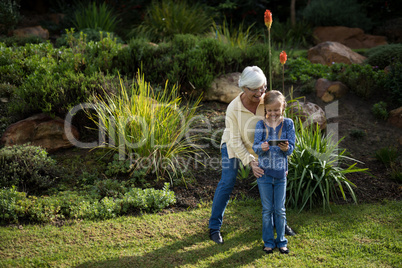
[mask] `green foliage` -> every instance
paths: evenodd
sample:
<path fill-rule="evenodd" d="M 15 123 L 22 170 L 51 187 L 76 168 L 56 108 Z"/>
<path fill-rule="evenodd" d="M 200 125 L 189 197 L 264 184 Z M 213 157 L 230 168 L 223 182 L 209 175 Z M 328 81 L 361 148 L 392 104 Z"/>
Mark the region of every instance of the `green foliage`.
<path fill-rule="evenodd" d="M 54 185 L 56 179 L 58 178 L 56 170 L 56 164 L 54 160 L 50 158 L 45 150 L 40 147 L 28 145 L 16 145 L 11 147 L 5 147 L 0 150 L 0 187 L 9 187 L 16 186 L 19 191 L 34 193 L 47 190 Z"/>
<path fill-rule="evenodd" d="M 388 117 L 387 105 L 385 102 L 381 101 L 379 102 L 374 104 L 371 110 L 373 114 L 377 119 L 386 120 Z"/>
<path fill-rule="evenodd" d="M 18 201 L 26 198 L 26 193 L 24 192 L 18 192 L 15 186 L 12 186 L 14 187 L 4 189 L 0 189 L 0 211 L 1 223 L 7 222 L 11 223 L 15 223 L 18 222 L 19 214 L 18 216 L 17 205 Z"/>
<path fill-rule="evenodd" d="M 18 23 L 21 18 L 19 10 L 20 8 L 20 0 L 4 0 L 0 1 L 0 22 L 1 20 L 0 29 L 0 34 L 5 33 L 6 35 L 8 31 L 14 29 L 14 28 Z"/>
<path fill-rule="evenodd" d="M 117 176 L 121 175 L 126 176 L 130 173 L 131 169 L 131 164 L 129 159 L 121 160 L 119 159 L 119 155 L 117 154 L 115 154 L 112 161 L 108 163 L 107 168 L 106 172 L 105 170 L 105 175 L 110 176 Z"/>
<path fill-rule="evenodd" d="M 105 197 L 117 198 L 121 198 L 121 197 L 127 190 L 127 189 L 124 182 L 121 182 L 115 179 L 101 179 L 103 180 L 98 180 L 95 184 L 92 191 L 94 195 L 98 197 L 98 199 L 101 199 Z"/>
<path fill-rule="evenodd" d="M 360 139 L 366 136 L 366 132 L 364 130 L 360 129 L 352 129 L 351 131 L 350 129 L 350 134 L 349 134 L 352 138 L 356 139 Z"/>
<path fill-rule="evenodd" d="M 389 167 L 392 164 L 390 163 L 394 163 L 398 157 L 398 152 L 397 148 L 393 147 L 383 147 L 375 152 L 375 155 L 376 159 L 385 165 Z"/>
<path fill-rule="evenodd" d="M 237 177 L 239 179 L 248 179 L 253 174 L 250 166 L 248 165 L 245 166 L 241 163 L 240 162 Z"/>
<path fill-rule="evenodd" d="M 390 71 L 385 76 L 383 84 L 383 88 L 385 91 L 385 98 L 390 105 L 390 108 L 397 108 L 402 106 L 402 63 L 400 60 L 399 62 L 395 62 L 391 63 L 390 67 Z"/>
<path fill-rule="evenodd" d="M 102 41 L 105 37 L 107 37 L 119 44 L 123 44 L 124 43 L 121 38 L 112 32 L 103 31 L 101 28 L 94 29 L 90 28 L 84 28 L 77 32 L 67 30 L 65 34 L 61 35 L 56 41 L 56 47 L 60 47 L 64 46 L 67 47 L 71 47 L 75 46 L 77 41 L 71 41 L 74 40 L 78 40 L 82 37 L 84 39 L 86 43 L 91 41 L 98 42 Z"/>
<path fill-rule="evenodd" d="M 109 32 L 114 32 L 120 21 L 107 4 L 104 2 L 98 5 L 97 6 L 96 1 L 89 3 L 86 7 L 82 5 L 79 6 L 74 15 L 75 19 L 73 23 L 77 30 L 82 30 L 86 28 L 97 29 L 99 28 L 104 31 Z"/>
<path fill-rule="evenodd" d="M 113 218 L 117 216 L 139 211 L 153 212 L 157 212 L 175 203 L 176 201 L 174 192 L 169 190 L 169 185 L 167 182 L 161 190 L 150 188 L 144 190 L 137 188 L 126 189 L 114 197 L 106 196 L 94 198 L 93 196 L 70 191 L 61 192 L 55 195 L 38 197 L 34 196 L 28 196 L 23 192 L 18 192 L 15 187 L 0 189 L 0 224 L 28 222 L 41 223 L 47 223 L 54 222 L 60 219 L 89 219 L 93 220 Z M 106 181 L 108 185 L 117 186 Z M 107 194 L 111 194 L 111 189 Z"/>
<path fill-rule="evenodd" d="M 354 202 L 357 202 L 355 194 L 352 187 L 356 187 L 353 183 L 347 179 L 346 174 L 354 172 L 362 172 L 368 170 L 357 168 L 355 163 L 346 167 L 345 160 L 356 161 L 358 160 L 347 157 L 345 151 L 338 148 L 340 141 L 333 140 L 332 136 L 323 136 L 317 124 L 316 128 L 303 126 L 302 122 L 299 119 L 295 124 L 297 142 L 294 151 L 289 160 L 289 168 L 287 188 L 287 207 L 302 210 L 307 207 L 313 208 L 321 204 L 324 210 L 330 209 L 330 203 L 341 193 L 343 199 L 346 201 L 345 186 Z"/>
<path fill-rule="evenodd" d="M 370 30 L 372 27 L 372 23 L 369 17 L 368 18 L 361 6 L 357 0 L 313 0 L 303 11 L 303 18 L 314 26 L 343 26 L 355 28 L 356 27 L 361 28 L 366 31 Z"/>
<path fill-rule="evenodd" d="M 10 98 L 13 94 L 16 88 L 16 87 L 8 83 L 3 83 L 1 84 L 0 85 L 0 97 L 5 98 Z"/>
<path fill-rule="evenodd" d="M 220 41 L 228 44 L 233 47 L 237 47 L 243 50 L 247 49 L 248 47 L 252 46 L 257 43 L 259 36 L 253 33 L 253 29 L 254 24 L 250 25 L 245 31 L 243 23 L 240 24 L 236 30 L 235 26 L 231 23 L 228 25 L 226 18 L 220 26 L 215 22 L 213 22 L 213 27 L 215 32 L 216 38 Z"/>
<path fill-rule="evenodd" d="M 42 43 L 45 41 L 40 37 L 31 35 L 26 37 L 12 36 L 11 37 L 5 36 L 0 36 L 0 42 L 6 44 L 4 45 L 8 47 L 13 46 L 23 46 L 27 44 L 37 44 Z"/>
<path fill-rule="evenodd" d="M 323 78 L 328 78 L 331 72 L 331 68 L 328 66 L 320 64 L 314 64 L 310 62 L 307 58 L 299 57 L 295 59 L 288 59 L 286 66 L 287 66 L 286 73 L 286 78 L 284 79 L 289 79 L 293 83 L 298 83 L 305 84 L 309 82 L 314 79 Z"/>
<path fill-rule="evenodd" d="M 332 72 L 329 77 L 329 79 L 335 81 L 339 81 L 345 84 L 350 90 L 354 92 L 359 96 L 367 99 L 373 95 L 376 91 L 380 90 L 384 90 L 384 82 L 386 78 L 384 71 L 370 65 L 366 64 L 361 65 L 359 64 L 350 64 L 336 63 L 331 66 Z"/>
<path fill-rule="evenodd" d="M 310 48 L 313 43 L 313 27 L 307 21 L 303 20 L 296 22 L 295 26 L 291 25 L 290 18 L 283 23 L 276 21 L 272 24 L 271 33 L 271 39 L 273 43 L 273 46 L 280 50 L 287 50 L 290 48 Z M 287 51 L 289 56 L 291 54 Z"/>
<path fill-rule="evenodd" d="M 29 75 L 23 85 L 17 88 L 15 92 L 15 98 L 21 101 L 10 103 L 10 110 L 14 113 L 31 113 L 40 111 L 46 113 L 63 115 L 71 108 L 76 105 L 84 102 L 93 94 L 98 92 L 102 93 L 101 89 L 106 81 L 113 81 L 114 77 L 110 75 L 106 76 L 102 73 L 96 73 L 85 76 L 83 73 L 76 73 L 72 70 L 68 70 L 57 73 L 35 71 L 33 74 Z"/>
<path fill-rule="evenodd" d="M 377 68 L 384 69 L 385 67 L 390 65 L 395 62 L 401 62 L 402 60 L 402 44 L 387 44 L 389 45 L 385 45 L 374 47 L 368 50 L 366 54 L 367 54 L 367 58 L 366 62 L 369 64 L 373 66 L 377 66 Z"/>
<path fill-rule="evenodd" d="M 109 138 L 108 148 L 118 152 L 120 157 L 133 159 L 133 170 L 146 170 L 155 174 L 159 179 L 169 175 L 170 180 L 181 173 L 180 170 L 184 168 L 182 160 L 187 158 L 192 159 L 196 154 L 196 146 L 194 142 L 201 138 L 196 135 L 188 135 L 189 128 L 195 113 L 200 98 L 193 103 L 182 105 L 176 86 L 170 87 L 166 84 L 164 89 L 158 92 L 154 90 L 141 74 L 138 74 L 135 84 L 129 90 L 122 84 L 119 92 L 115 95 L 107 95 L 103 98 L 95 98 L 93 108 L 96 113 L 96 118 L 89 114 L 90 118 L 96 125 L 100 124 Z"/>
<path fill-rule="evenodd" d="M 177 1 L 169 0 L 164 0 L 162 1 L 153 1 L 148 7 L 144 20 L 140 26 L 132 30 L 131 36 L 136 36 L 140 35 L 148 38 L 152 41 L 163 41 L 172 39 L 177 34 L 192 34 L 196 35 L 203 34 L 210 30 L 212 23 L 212 19 L 205 11 L 205 7 L 197 2 L 191 4 L 184 0 Z"/>

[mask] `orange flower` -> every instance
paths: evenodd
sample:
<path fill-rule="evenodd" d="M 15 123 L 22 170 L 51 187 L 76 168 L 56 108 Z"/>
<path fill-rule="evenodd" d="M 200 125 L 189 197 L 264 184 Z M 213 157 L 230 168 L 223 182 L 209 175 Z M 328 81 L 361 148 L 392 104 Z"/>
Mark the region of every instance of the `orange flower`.
<path fill-rule="evenodd" d="M 283 66 L 286 62 L 287 60 L 287 55 L 285 51 L 282 51 L 280 54 L 280 62 Z"/>
<path fill-rule="evenodd" d="M 264 21 L 267 28 L 270 29 L 272 24 L 272 12 L 271 14 L 270 10 L 266 10 L 264 14 Z"/>

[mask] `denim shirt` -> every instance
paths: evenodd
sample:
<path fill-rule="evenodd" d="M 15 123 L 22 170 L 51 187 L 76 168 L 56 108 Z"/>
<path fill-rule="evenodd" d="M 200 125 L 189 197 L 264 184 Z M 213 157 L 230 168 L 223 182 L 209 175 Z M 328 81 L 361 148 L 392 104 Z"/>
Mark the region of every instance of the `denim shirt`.
<path fill-rule="evenodd" d="M 284 118 L 283 122 L 276 127 L 275 130 L 273 128 L 266 125 L 263 120 L 257 121 L 256 128 L 254 138 L 254 142 L 252 147 L 255 152 L 258 156 L 259 167 L 260 167 L 264 170 L 264 174 L 277 178 L 282 178 L 286 177 L 286 172 L 288 169 L 288 162 L 287 157 L 291 155 L 294 149 L 295 145 L 295 130 L 293 121 L 289 118 Z M 266 141 L 278 139 L 287 139 L 289 143 L 289 147 L 288 151 L 284 152 L 277 146 L 270 146 L 268 151 L 263 151 L 261 148 L 261 144 Z M 276 136 L 282 126 L 283 123 L 282 133 L 280 137 Z M 268 131 L 268 139 L 267 136 L 267 129 Z"/>

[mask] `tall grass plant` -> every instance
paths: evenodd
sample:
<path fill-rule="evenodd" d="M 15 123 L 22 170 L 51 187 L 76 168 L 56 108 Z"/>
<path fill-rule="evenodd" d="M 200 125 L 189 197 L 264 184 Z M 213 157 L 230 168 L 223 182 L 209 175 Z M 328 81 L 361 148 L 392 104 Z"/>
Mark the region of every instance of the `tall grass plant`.
<path fill-rule="evenodd" d="M 121 159 L 129 158 L 133 165 L 133 171 L 146 169 L 147 173 L 155 173 L 158 179 L 170 179 L 172 183 L 174 178 L 182 175 L 187 163 L 197 155 L 198 147 L 194 144 L 200 137 L 196 135 L 189 135 L 190 126 L 201 98 L 184 106 L 181 102 L 177 86 L 169 87 L 167 81 L 164 88 L 159 91 L 154 90 L 149 83 L 145 81 L 144 76 L 139 73 L 131 88 L 126 88 L 122 82 L 120 86 L 120 91 L 114 95 L 105 95 L 105 97 L 95 97 L 93 108 L 96 116 L 88 112 L 90 117 L 107 135 L 108 139 L 105 143 L 110 149 L 118 152 Z"/>
<path fill-rule="evenodd" d="M 342 139 L 336 140 L 332 134 L 328 135 L 324 135 L 317 124 L 308 127 L 304 126 L 300 118 L 295 120 L 296 144 L 294 151 L 289 160 L 289 168 L 287 188 L 287 207 L 302 210 L 306 208 L 312 208 L 321 205 L 324 210 L 331 210 L 330 203 L 338 199 L 340 194 L 345 201 L 348 193 L 353 202 L 358 203 L 353 188 L 355 185 L 345 175 L 349 173 L 360 172 L 367 172 L 366 168 L 359 168 L 355 165 L 362 162 L 347 156 L 346 151 L 338 147 Z"/>

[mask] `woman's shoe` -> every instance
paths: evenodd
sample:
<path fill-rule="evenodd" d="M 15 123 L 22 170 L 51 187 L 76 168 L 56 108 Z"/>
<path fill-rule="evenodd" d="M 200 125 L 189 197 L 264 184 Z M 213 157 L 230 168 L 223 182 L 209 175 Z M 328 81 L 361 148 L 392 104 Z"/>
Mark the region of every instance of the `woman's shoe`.
<path fill-rule="evenodd" d="M 273 249 L 268 247 L 263 247 L 263 251 L 268 254 L 272 254 L 273 253 Z"/>
<path fill-rule="evenodd" d="M 279 249 L 280 253 L 283 254 L 289 254 L 289 249 L 286 247 L 282 247 L 280 248 Z"/>

